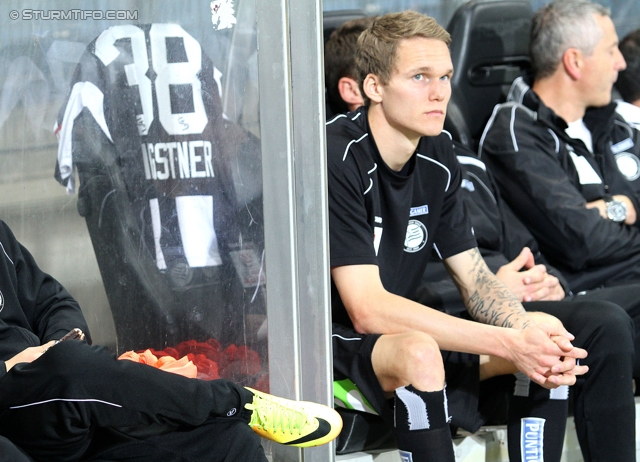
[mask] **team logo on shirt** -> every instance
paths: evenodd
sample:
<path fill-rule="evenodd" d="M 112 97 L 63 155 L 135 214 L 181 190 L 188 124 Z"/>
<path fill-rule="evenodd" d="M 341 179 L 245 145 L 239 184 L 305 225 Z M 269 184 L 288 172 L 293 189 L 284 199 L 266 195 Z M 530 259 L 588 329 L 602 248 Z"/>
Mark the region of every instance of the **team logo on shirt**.
<path fill-rule="evenodd" d="M 401 462 L 413 462 L 414 458 L 413 460 L 412 454 L 411 452 L 399 450 L 399 454 L 400 456 Z"/>
<path fill-rule="evenodd" d="M 2 311 L 4 307 L 4 297 L 1 291 L 0 294 L 0 311 Z"/>
<path fill-rule="evenodd" d="M 420 251 L 426 244 L 428 237 L 428 233 L 425 225 L 421 221 L 415 220 L 409 220 L 406 233 L 404 248 L 405 252 L 414 253 Z"/>
<path fill-rule="evenodd" d="M 627 152 L 622 152 L 615 155 L 616 162 L 619 170 L 628 181 L 634 181 L 640 177 L 640 159 L 634 154 Z"/>

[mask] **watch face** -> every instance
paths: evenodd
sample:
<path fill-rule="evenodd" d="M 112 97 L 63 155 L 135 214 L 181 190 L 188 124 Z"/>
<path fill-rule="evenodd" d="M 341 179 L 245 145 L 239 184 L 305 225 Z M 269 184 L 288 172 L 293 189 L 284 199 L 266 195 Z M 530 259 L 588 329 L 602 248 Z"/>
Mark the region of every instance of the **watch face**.
<path fill-rule="evenodd" d="M 623 222 L 626 218 L 626 206 L 623 202 L 614 200 L 614 201 L 607 202 L 607 214 L 610 220 L 617 222 Z"/>

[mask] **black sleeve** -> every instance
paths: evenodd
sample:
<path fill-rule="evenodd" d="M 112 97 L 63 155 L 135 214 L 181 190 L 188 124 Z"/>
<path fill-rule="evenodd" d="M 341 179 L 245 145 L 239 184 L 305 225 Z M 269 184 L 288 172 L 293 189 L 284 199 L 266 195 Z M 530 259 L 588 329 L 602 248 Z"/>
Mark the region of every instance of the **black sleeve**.
<path fill-rule="evenodd" d="M 15 283 L 16 291 L 20 305 L 28 320 L 32 330 L 42 343 L 58 339 L 74 328 L 79 328 L 85 333 L 87 342 L 91 343 L 89 330 L 79 305 L 60 283 L 39 268 L 29 251 L 18 242 L 9 228 L 4 222 L 0 221 L 0 240 L 4 251 L 14 264 L 16 277 Z"/>
<path fill-rule="evenodd" d="M 460 166 L 453 153 L 450 142 L 447 142 L 446 146 L 450 153 L 446 158 L 447 166 L 451 172 L 450 186 L 445 194 L 440 220 L 434 240 L 434 247 L 440 258 L 445 259 L 478 246 L 474 234 L 470 216 L 461 191 L 462 171 Z"/>
<path fill-rule="evenodd" d="M 632 203 L 636 211 L 640 211 L 640 131 L 634 128 L 615 112 L 616 103 L 612 103 L 608 106 L 600 108 L 589 108 L 584 117 L 584 122 L 587 127 L 594 135 L 594 142 L 598 151 L 604 153 L 599 161 L 605 176 L 604 182 L 608 184 L 611 195 L 625 195 Z M 636 220 L 634 226 L 640 227 L 640 220 Z"/>
<path fill-rule="evenodd" d="M 506 201 L 535 237 L 546 255 L 553 255 L 555 261 L 574 271 L 579 271 L 590 267 L 610 264 L 628 258 L 629 254 L 640 253 L 640 235 L 637 228 L 627 226 L 601 218 L 597 210 L 585 208 L 586 202 L 580 192 L 571 182 L 555 155 L 556 141 L 546 128 L 536 124 L 524 109 L 517 109 L 512 116 L 512 107 L 506 107 L 498 112 L 492 125 L 487 128 L 480 153 L 492 172 Z"/>
<path fill-rule="evenodd" d="M 501 213 L 503 218 L 505 234 L 505 255 L 509 261 L 513 260 L 526 245 L 533 253 L 536 264 L 544 264 L 548 273 L 558 278 L 561 285 L 567 295 L 570 291 L 569 285 L 567 281 L 560 271 L 550 264 L 541 252 L 536 240 L 508 206 L 508 205 L 501 201 Z"/>
<path fill-rule="evenodd" d="M 636 129 L 629 124 L 620 116 L 616 114 L 614 122 L 614 129 L 617 134 L 616 138 L 624 140 L 616 144 L 616 150 L 621 149 L 621 145 L 627 144 L 630 139 L 632 142 L 632 146 L 628 146 L 615 154 L 614 157 L 618 171 L 625 180 L 625 184 L 633 191 L 628 196 L 640 217 L 640 165 L 637 163 L 640 158 L 640 130 Z M 637 219 L 634 226 L 640 227 L 640 219 Z"/>

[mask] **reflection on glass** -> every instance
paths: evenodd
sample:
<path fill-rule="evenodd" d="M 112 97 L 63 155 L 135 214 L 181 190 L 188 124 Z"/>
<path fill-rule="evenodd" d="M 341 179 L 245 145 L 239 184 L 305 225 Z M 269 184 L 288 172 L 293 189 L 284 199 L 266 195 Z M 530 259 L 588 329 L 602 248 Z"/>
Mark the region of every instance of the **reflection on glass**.
<path fill-rule="evenodd" d="M 51 16 L 51 11 L 67 12 L 78 8 L 77 2 L 61 1 L 30 5 L 29 13 L 16 1 L 17 19 L 3 18 L 3 47 L 0 51 L 0 189 L 0 213 L 47 271 L 52 273 L 79 299 L 97 342 L 110 345 L 118 352 L 149 349 L 157 355 L 186 356 L 197 365 L 199 378 L 227 377 L 245 385 L 266 389 L 266 276 L 263 246 L 261 163 L 259 132 L 255 31 L 252 1 L 235 2 L 236 9 L 213 10 L 210 2 L 82 2 L 83 10 L 126 12 L 111 21 L 94 15 L 81 21 Z"/>

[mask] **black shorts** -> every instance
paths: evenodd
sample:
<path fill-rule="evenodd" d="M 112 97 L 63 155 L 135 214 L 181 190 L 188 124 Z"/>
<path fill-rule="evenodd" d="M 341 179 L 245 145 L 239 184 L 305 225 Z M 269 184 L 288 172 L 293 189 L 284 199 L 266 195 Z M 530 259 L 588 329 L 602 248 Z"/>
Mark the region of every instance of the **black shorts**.
<path fill-rule="evenodd" d="M 332 342 L 333 349 L 334 391 L 334 398 L 337 404 L 349 408 L 377 414 L 393 421 L 393 414 L 390 407 L 387 403 L 387 399 L 374 372 L 371 360 L 371 356 L 375 343 L 381 335 L 377 334 L 363 335 L 339 324 L 333 323 Z"/>
<path fill-rule="evenodd" d="M 392 425 L 394 416 L 393 410 L 373 370 L 371 355 L 374 346 L 381 334 L 359 334 L 350 328 L 334 323 L 332 336 L 334 381 L 334 399 L 337 405 L 367 412 L 375 411 Z M 448 400 L 448 413 L 452 417 L 451 424 L 469 431 L 474 432 L 493 416 L 497 404 L 505 397 L 509 384 L 513 382 L 513 375 L 502 380 L 489 380 L 481 389 L 479 378 L 479 357 L 476 355 L 446 351 L 441 351 L 445 367 L 446 389 Z"/>

